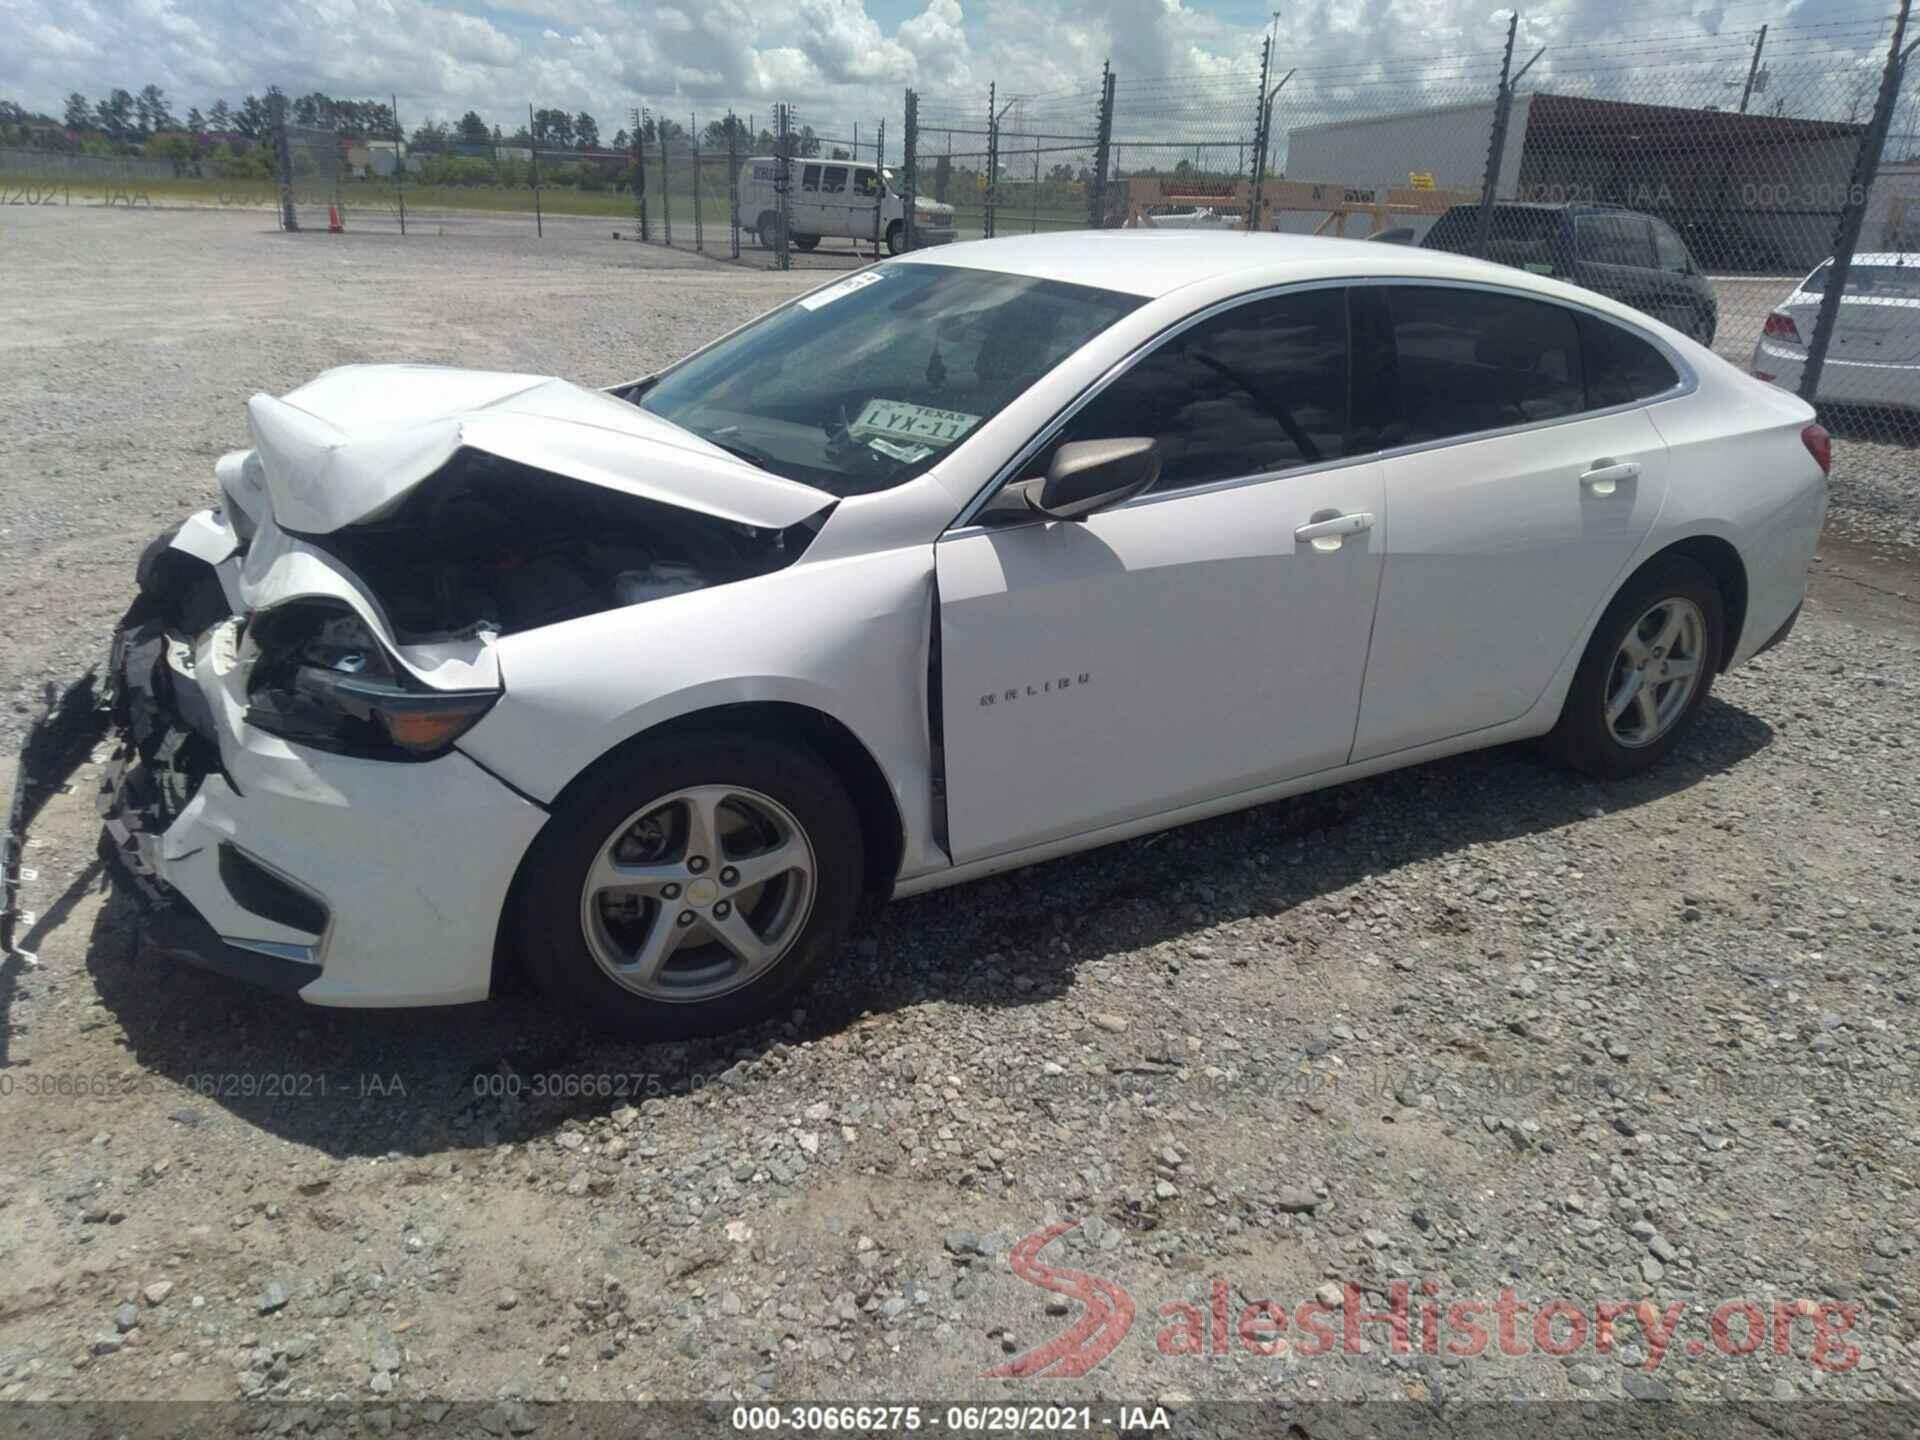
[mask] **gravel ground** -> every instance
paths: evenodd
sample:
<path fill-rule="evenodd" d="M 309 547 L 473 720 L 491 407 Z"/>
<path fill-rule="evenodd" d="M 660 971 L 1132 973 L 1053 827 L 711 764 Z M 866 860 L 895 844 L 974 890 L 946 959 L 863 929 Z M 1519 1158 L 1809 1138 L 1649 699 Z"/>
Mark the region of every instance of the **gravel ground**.
<path fill-rule="evenodd" d="M 1571 779 L 1517 749 L 1458 758 L 892 906 L 856 938 L 830 980 L 781 1025 L 707 1045 L 631 1047 L 579 1035 L 518 994 L 454 1012 L 317 1012 L 139 955 L 127 902 L 104 890 L 93 856 L 92 761 L 37 816 L 27 854 L 28 949 L 0 971 L 0 1398 L 368 1399 L 370 1428 L 438 1420 L 437 1400 L 484 1402 L 483 1429 L 539 1425 L 553 1401 L 596 1398 L 1192 1398 L 1920 1398 L 1916 1190 L 1920 980 L 1920 620 L 1914 593 L 1915 458 L 1845 443 L 1836 475 L 1835 537 L 1791 643 L 1721 682 L 1690 745 L 1657 774 L 1609 788 Z M 209 494 L 214 456 L 242 441 L 241 402 L 350 359 L 409 359 L 549 370 L 600 383 L 639 373 L 806 283 L 562 231 L 547 238 L 273 236 L 253 216 L 7 211 L 0 246 L 31 283 L 1 295 L 0 679 L 16 733 L 41 682 L 79 674 L 127 599 L 138 546 Z M 1358 1347 L 1263 1354 L 1240 1336 L 1250 1306 L 1389 1309 L 1398 1282 L 1414 1287 L 1411 1353 L 1367 1321 Z M 1134 1324 L 1093 1372 L 986 1379 L 1093 1312 L 1116 1316 L 1130 1296 Z M 1521 1353 L 1452 1354 L 1449 1306 L 1496 1306 L 1514 1291 Z M 1751 1300 L 1785 1343 L 1734 1356 L 1709 1339 L 1716 1306 Z M 1075 1220 L 1042 1259 L 1092 1278 L 1070 1297 L 1035 1284 L 1018 1240 Z M 1582 1311 L 1585 1341 L 1560 1356 L 1535 1343 L 1529 1316 L 1553 1300 Z M 1623 1313 L 1602 1350 L 1598 1307 L 1650 1301 L 1652 1324 Z M 1441 1313 L 1439 1353 L 1420 1353 L 1421 1306 Z"/>

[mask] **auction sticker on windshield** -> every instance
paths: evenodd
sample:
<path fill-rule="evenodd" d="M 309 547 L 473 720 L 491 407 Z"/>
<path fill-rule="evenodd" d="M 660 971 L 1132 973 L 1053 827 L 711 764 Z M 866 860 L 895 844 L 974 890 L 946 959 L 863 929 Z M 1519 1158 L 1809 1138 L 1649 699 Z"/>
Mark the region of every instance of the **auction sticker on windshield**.
<path fill-rule="evenodd" d="M 868 270 L 852 276 L 838 283 L 802 298 L 797 303 L 801 308 L 812 311 L 839 300 L 883 279 L 888 273 L 884 270 Z"/>
<path fill-rule="evenodd" d="M 852 434 L 894 437 L 939 447 L 950 445 L 959 439 L 979 421 L 978 415 L 903 402 L 876 398 L 868 402 L 850 429 Z"/>

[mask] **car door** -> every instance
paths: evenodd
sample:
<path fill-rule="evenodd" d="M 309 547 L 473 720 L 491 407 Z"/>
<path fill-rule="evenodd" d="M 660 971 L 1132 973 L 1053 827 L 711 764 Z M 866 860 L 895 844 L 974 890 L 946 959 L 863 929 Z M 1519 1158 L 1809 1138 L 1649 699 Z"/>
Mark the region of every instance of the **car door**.
<path fill-rule="evenodd" d="M 849 167 L 845 165 L 828 165 L 823 167 L 820 184 L 821 228 L 816 232 L 824 236 L 845 237 L 851 234 L 849 207 L 851 197 L 849 183 Z"/>
<path fill-rule="evenodd" d="M 1647 218 L 1634 212 L 1579 212 L 1575 218 L 1575 251 L 1574 282 L 1652 314 L 1659 308 L 1659 277 L 1652 234 Z"/>
<path fill-rule="evenodd" d="M 827 219 L 821 188 L 823 166 L 810 163 L 800 167 L 798 191 L 791 206 L 791 226 L 794 233 L 809 236 L 817 236 L 829 232 L 824 229 Z"/>
<path fill-rule="evenodd" d="M 1070 441 L 1147 435 L 1160 440 L 1164 468 L 1152 491 L 1081 522 L 1049 522 L 1027 515 L 996 524 L 988 512 L 937 544 L 940 703 L 950 854 L 960 864 L 1343 764 L 1351 744 L 1386 531 L 1380 469 L 1350 425 L 1345 292 L 1334 286 L 1236 302 L 1163 339 L 1045 437 L 1012 479 L 1042 475 L 1055 448 Z"/>
<path fill-rule="evenodd" d="M 871 241 L 885 236 L 884 226 L 876 227 L 876 212 L 881 200 L 881 187 L 878 173 L 872 166 L 854 167 L 849 195 L 849 233 L 854 239 Z"/>
<path fill-rule="evenodd" d="M 1353 753 L 1356 762 L 1516 720 L 1533 706 L 1651 529 L 1667 487 L 1667 448 L 1641 402 L 1674 389 L 1681 379 L 1664 352 L 1623 325 L 1555 303 L 1466 285 L 1395 286 L 1355 292 L 1356 302 L 1385 307 L 1391 354 L 1356 358 L 1356 368 L 1386 368 L 1382 392 L 1393 397 L 1387 440 L 1401 449 L 1384 460 L 1385 505 L 1392 527 Z"/>
<path fill-rule="evenodd" d="M 1696 262 L 1681 237 L 1669 226 L 1658 219 L 1649 217 L 1649 227 L 1653 238 L 1657 269 L 1652 282 L 1657 294 L 1654 302 L 1645 308 L 1658 319 L 1696 338 L 1704 339 L 1712 313 L 1711 288 L 1702 282 Z"/>

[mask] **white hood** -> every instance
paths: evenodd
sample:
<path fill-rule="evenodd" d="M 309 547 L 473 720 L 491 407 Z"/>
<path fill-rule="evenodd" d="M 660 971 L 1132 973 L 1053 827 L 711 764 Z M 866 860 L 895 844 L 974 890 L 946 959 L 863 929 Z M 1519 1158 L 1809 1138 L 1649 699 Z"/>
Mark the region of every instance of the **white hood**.
<path fill-rule="evenodd" d="M 834 503 L 829 493 L 766 473 L 623 400 L 558 379 L 532 375 L 413 365 L 361 365 L 332 369 L 280 399 L 258 394 L 248 404 L 249 423 L 274 520 L 283 530 L 326 534 L 380 515 L 439 469 L 461 448 L 477 449 L 537 469 L 756 527 L 784 529 Z"/>

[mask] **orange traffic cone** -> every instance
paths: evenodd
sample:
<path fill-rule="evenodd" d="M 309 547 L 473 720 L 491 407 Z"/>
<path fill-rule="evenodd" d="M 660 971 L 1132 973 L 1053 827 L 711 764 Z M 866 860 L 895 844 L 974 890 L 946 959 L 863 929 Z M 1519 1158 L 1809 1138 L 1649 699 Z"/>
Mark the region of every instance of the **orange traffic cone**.
<path fill-rule="evenodd" d="M 328 229 L 329 233 L 343 233 L 344 227 L 337 205 L 330 203 Z"/>

